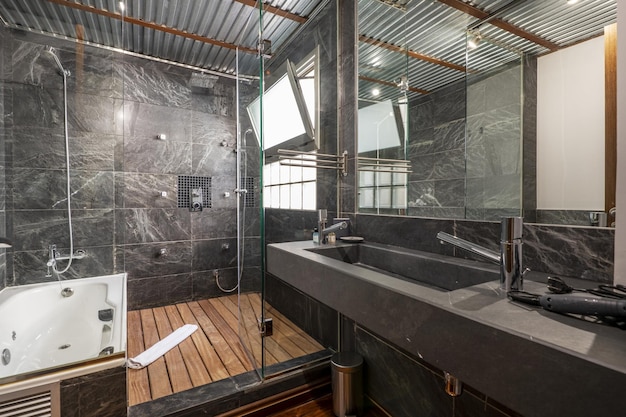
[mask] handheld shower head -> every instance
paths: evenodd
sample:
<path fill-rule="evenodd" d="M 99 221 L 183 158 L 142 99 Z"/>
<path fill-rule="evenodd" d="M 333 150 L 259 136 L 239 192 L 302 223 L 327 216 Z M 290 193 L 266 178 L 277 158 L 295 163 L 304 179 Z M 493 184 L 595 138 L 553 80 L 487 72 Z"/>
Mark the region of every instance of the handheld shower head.
<path fill-rule="evenodd" d="M 70 75 L 70 71 L 65 69 L 60 61 L 56 52 L 55 48 L 49 46 L 44 49 L 44 50 L 42 54 L 44 56 L 51 60 L 51 61 L 55 63 L 59 70 L 59 74 L 64 76 L 68 76 Z"/>

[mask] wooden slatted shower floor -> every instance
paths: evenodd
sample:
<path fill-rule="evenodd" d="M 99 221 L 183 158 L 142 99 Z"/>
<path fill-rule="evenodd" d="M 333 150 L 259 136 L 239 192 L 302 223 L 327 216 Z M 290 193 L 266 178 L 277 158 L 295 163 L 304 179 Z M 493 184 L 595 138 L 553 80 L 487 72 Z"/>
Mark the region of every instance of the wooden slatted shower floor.
<path fill-rule="evenodd" d="M 136 356 L 184 324 L 197 324 L 199 328 L 192 335 L 149 366 L 142 369 L 128 369 L 129 405 L 135 405 L 253 370 L 253 365 L 246 354 L 239 338 L 237 294 L 223 297 L 128 312 L 128 338 L 127 349 L 129 357 Z M 323 347 L 272 307 L 266 304 L 267 316 L 273 318 L 274 336 L 266 338 L 266 364 L 270 365 L 320 351 Z M 242 294 L 242 319 L 244 323 L 244 333 L 248 333 L 252 347 L 254 359 L 258 365 L 261 361 L 261 342 L 256 321 L 261 314 L 261 299 L 259 293 Z"/>

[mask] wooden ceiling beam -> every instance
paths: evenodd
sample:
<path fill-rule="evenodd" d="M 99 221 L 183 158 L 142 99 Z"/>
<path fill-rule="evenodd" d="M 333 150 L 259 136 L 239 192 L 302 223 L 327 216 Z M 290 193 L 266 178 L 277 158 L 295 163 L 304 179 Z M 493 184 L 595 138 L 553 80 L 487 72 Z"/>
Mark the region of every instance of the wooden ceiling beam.
<path fill-rule="evenodd" d="M 281 17 L 297 22 L 301 24 L 305 23 L 308 19 L 307 18 L 287 11 L 264 3 L 263 10 Z M 251 7 L 258 8 L 258 0 L 233 0 L 237 2 Z"/>
<path fill-rule="evenodd" d="M 366 43 L 396 52 L 406 54 L 410 57 L 446 67 L 457 71 L 464 72 L 466 71 L 466 66 L 459 65 L 446 61 L 419 53 L 414 51 L 405 49 L 396 45 L 369 37 L 363 35 L 359 35 L 359 40 Z"/>
<path fill-rule="evenodd" d="M 158 24 L 153 22 L 149 22 L 128 16 L 122 16 L 122 14 L 77 3 L 66 0 L 46 0 L 48 2 L 75 9 L 127 22 L 135 25 L 163 32 L 209 44 L 233 50 L 239 49 L 242 52 L 255 54 L 259 53 L 256 49 L 244 47 L 206 37 L 185 31 Z"/>
<path fill-rule="evenodd" d="M 516 26 L 496 17 L 490 19 L 487 23 L 520 37 L 542 46 L 552 51 L 555 51 L 562 48 L 560 46 L 541 37 L 524 30 Z M 490 17 L 490 14 L 486 12 L 460 0 L 437 0 L 441 3 L 479 19 L 486 19 Z"/>

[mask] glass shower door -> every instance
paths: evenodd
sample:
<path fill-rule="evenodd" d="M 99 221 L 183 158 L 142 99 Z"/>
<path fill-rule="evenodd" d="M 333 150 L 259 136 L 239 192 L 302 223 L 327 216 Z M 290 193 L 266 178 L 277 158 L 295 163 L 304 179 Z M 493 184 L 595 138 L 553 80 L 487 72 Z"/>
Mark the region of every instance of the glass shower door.
<path fill-rule="evenodd" d="M 259 380 L 263 378 L 263 340 L 262 335 L 263 325 L 263 279 L 264 263 L 263 207 L 261 194 L 262 184 L 262 152 L 246 110 L 247 106 L 252 100 L 259 99 L 262 84 L 263 60 L 259 55 L 238 50 L 236 55 L 238 72 L 237 83 L 238 120 L 237 137 L 237 230 L 238 262 L 237 266 L 238 280 L 239 336 L 249 358 L 251 366 L 256 370 Z M 257 3 L 249 18 L 246 33 L 260 34 L 258 28 L 261 23 L 262 4 Z M 241 40 L 247 44 L 252 40 Z"/>

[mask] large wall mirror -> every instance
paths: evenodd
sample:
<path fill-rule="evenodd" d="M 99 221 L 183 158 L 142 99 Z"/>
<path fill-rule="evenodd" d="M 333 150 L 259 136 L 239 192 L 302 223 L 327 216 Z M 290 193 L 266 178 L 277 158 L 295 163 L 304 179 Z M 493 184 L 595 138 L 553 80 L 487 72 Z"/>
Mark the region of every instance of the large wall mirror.
<path fill-rule="evenodd" d="M 617 1 L 513 0 L 490 1 L 432 0 L 359 0 L 359 142 L 359 212 L 427 217 L 496 220 L 503 215 L 523 215 L 528 222 L 608 226 L 615 220 L 609 213 L 615 205 L 615 74 L 614 44 Z"/>

